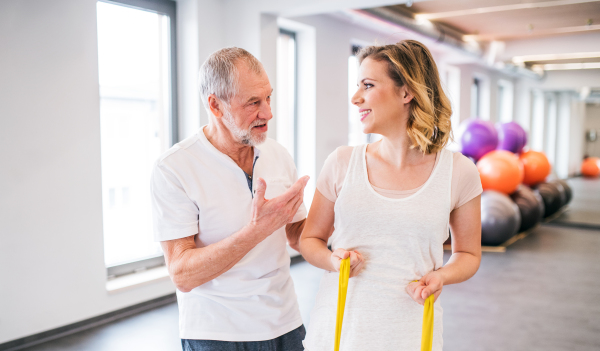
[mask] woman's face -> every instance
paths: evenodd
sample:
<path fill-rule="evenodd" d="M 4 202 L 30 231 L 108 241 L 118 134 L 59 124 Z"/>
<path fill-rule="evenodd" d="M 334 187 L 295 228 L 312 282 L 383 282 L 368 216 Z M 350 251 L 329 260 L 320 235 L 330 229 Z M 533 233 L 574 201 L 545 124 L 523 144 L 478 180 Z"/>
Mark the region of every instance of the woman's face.
<path fill-rule="evenodd" d="M 405 86 L 398 88 L 392 79 L 388 76 L 388 63 L 384 61 L 377 61 L 367 57 L 360 65 L 358 75 L 358 89 L 352 98 L 351 102 L 359 108 L 359 117 L 363 125 L 363 132 L 387 135 L 406 128 L 409 112 L 409 104 L 413 95 L 409 93 Z"/>

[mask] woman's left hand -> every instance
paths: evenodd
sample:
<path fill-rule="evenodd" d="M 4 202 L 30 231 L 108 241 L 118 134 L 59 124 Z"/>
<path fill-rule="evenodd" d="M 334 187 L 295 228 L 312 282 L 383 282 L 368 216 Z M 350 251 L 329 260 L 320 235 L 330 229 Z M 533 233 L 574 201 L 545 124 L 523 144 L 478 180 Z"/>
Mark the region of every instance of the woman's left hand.
<path fill-rule="evenodd" d="M 406 291 L 413 300 L 422 305 L 424 305 L 425 300 L 431 295 L 434 294 L 434 302 L 438 298 L 442 291 L 443 285 L 443 278 L 441 273 L 437 271 L 432 271 L 424 276 L 417 282 L 412 282 L 407 285 Z"/>

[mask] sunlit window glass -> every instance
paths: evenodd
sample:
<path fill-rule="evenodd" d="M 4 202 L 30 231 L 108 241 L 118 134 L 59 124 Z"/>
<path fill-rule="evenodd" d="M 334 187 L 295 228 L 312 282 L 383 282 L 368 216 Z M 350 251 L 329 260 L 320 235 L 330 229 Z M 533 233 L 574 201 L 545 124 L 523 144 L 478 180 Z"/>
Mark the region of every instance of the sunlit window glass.
<path fill-rule="evenodd" d="M 297 163 L 297 140 L 296 136 L 297 132 L 296 93 L 296 75 L 297 67 L 296 58 L 297 57 L 296 48 L 295 33 L 282 30 L 278 36 L 277 45 L 277 91 L 275 96 L 277 100 L 276 123 L 277 137 L 277 141 L 285 147 Z"/>
<path fill-rule="evenodd" d="M 109 3 L 97 2 L 98 43 L 102 169 L 103 222 L 106 266 L 111 266 L 157 256 L 162 254 L 159 244 L 153 242 L 150 200 L 150 180 L 151 168 L 157 157 L 172 144 L 171 133 L 170 25 L 169 16 Z"/>

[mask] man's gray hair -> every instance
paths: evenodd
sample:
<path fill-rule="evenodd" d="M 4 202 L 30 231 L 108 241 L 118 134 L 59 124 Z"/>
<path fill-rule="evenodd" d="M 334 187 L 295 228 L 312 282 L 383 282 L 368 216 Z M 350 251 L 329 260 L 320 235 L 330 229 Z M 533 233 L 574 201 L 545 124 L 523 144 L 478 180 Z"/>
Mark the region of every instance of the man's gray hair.
<path fill-rule="evenodd" d="M 214 94 L 219 99 L 229 105 L 231 98 L 237 94 L 238 89 L 239 73 L 236 64 L 241 61 L 245 62 L 252 72 L 259 74 L 263 71 L 263 66 L 252 54 L 243 49 L 235 47 L 231 47 L 221 49 L 211 54 L 208 58 L 202 65 L 199 71 L 199 84 L 200 96 L 206 109 L 209 109 L 208 102 L 208 96 Z"/>

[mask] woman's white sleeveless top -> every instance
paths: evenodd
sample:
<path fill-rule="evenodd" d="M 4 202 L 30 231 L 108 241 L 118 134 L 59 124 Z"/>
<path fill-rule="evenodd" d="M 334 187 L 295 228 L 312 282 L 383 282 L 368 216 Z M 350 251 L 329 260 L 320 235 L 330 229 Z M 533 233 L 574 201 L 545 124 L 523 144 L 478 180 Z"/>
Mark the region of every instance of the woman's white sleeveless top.
<path fill-rule="evenodd" d="M 335 229 L 331 239 L 332 249 L 341 248 L 360 251 L 365 260 L 365 266 L 358 276 L 350 279 L 343 322 L 340 350 L 347 351 L 400 351 L 420 351 L 423 311 L 424 307 L 416 303 L 405 291 L 407 284 L 443 266 L 443 243 L 448 237 L 451 200 L 452 153 L 444 149 L 439 154 L 440 160 L 423 187 L 411 196 L 400 199 L 387 198 L 374 191 L 368 180 L 365 155 L 367 145 L 354 147 L 342 189 L 335 203 Z M 334 347 L 334 340 L 339 274 L 335 272 L 324 272 L 315 305 L 312 311 L 304 346 L 307 351 L 331 351 Z M 434 306 L 434 326 L 433 351 L 442 351 L 442 309 L 438 298 Z"/>

